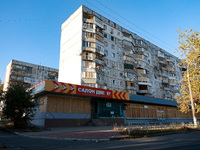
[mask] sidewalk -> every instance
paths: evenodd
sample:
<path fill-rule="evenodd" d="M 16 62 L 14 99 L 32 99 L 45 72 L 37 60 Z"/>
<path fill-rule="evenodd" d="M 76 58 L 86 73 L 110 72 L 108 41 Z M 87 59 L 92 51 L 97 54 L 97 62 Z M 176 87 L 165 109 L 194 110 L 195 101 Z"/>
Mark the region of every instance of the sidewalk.
<path fill-rule="evenodd" d="M 96 141 L 107 141 L 111 139 L 109 138 L 115 137 L 119 137 L 121 136 L 119 132 L 120 131 L 116 131 L 112 130 L 115 128 L 112 126 L 84 126 L 80 127 L 75 127 L 57 128 L 51 128 L 50 131 L 34 132 L 18 133 L 21 135 L 30 137 L 45 138 L 57 139 L 74 140 L 80 140 L 91 141 L 89 140 Z"/>

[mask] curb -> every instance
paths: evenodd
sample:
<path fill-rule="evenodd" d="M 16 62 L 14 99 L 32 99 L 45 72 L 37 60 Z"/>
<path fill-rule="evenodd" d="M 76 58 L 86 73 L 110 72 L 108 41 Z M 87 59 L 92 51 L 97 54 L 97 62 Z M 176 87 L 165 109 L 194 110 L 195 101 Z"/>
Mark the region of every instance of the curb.
<path fill-rule="evenodd" d="M 46 139 L 60 140 L 75 141 L 88 141 L 89 142 L 90 141 L 97 142 L 110 141 L 110 139 L 88 139 L 74 138 L 63 138 L 49 137 L 42 137 L 27 135 L 25 135 L 18 132 L 12 132 L 16 135 L 17 135 L 25 137 L 33 138 Z"/>

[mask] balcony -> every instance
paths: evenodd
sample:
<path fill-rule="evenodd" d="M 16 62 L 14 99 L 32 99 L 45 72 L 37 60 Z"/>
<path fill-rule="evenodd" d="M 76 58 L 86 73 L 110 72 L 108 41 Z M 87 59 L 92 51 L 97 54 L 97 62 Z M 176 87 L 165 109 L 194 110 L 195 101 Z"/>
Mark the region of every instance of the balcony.
<path fill-rule="evenodd" d="M 122 40 L 126 40 L 127 41 L 132 42 L 132 38 L 130 37 L 122 36 Z"/>
<path fill-rule="evenodd" d="M 132 60 L 124 59 L 124 64 L 133 64 L 131 65 L 135 64 L 136 64 L 136 63 L 135 59 Z"/>
<path fill-rule="evenodd" d="M 95 21 L 93 19 L 83 18 L 83 22 L 89 23 L 93 23 L 94 25 Z"/>
<path fill-rule="evenodd" d="M 86 55 L 82 55 L 82 60 L 91 60 L 92 62 L 93 58 L 94 57 Z"/>
<path fill-rule="evenodd" d="M 89 26 L 85 23 L 83 23 L 83 31 L 91 32 L 95 33 L 95 29 L 91 26 Z"/>
<path fill-rule="evenodd" d="M 169 82 L 169 80 L 168 79 L 164 79 L 163 78 L 162 83 L 168 84 Z"/>
<path fill-rule="evenodd" d="M 171 82 L 172 83 L 169 82 L 170 85 L 175 86 L 179 83 L 175 83 Z"/>
<path fill-rule="evenodd" d="M 104 66 L 105 64 L 106 63 L 102 60 L 96 58 L 95 61 L 96 63 Z"/>
<path fill-rule="evenodd" d="M 96 84 L 97 80 L 96 78 L 83 78 L 83 76 L 81 80 L 83 80 L 80 82 L 85 83 L 91 83 Z"/>
<path fill-rule="evenodd" d="M 168 74 L 164 73 L 161 75 L 164 77 L 168 77 Z"/>
<path fill-rule="evenodd" d="M 23 73 L 12 72 L 11 75 L 19 76 L 26 77 L 31 77 L 33 75 L 30 73 L 25 73 L 25 71 L 23 75 Z"/>
<path fill-rule="evenodd" d="M 104 69 L 96 69 L 96 72 L 99 74 L 104 75 L 105 73 Z"/>
<path fill-rule="evenodd" d="M 141 85 L 147 85 L 152 86 L 151 82 L 149 81 L 138 81 L 138 84 Z"/>
<path fill-rule="evenodd" d="M 164 60 L 159 60 L 159 63 L 164 64 L 166 64 L 166 61 Z"/>
<path fill-rule="evenodd" d="M 170 92 L 164 92 L 165 97 L 171 97 L 171 96 Z"/>
<path fill-rule="evenodd" d="M 152 92 L 149 90 L 139 90 L 138 93 L 144 94 L 147 93 L 145 94 L 150 94 Z"/>
<path fill-rule="evenodd" d="M 97 79 L 97 83 L 101 85 L 105 85 L 105 80 L 103 80 Z"/>
<path fill-rule="evenodd" d="M 169 91 L 171 89 L 168 87 L 164 87 L 164 90 Z"/>
<path fill-rule="evenodd" d="M 158 53 L 158 57 L 165 58 L 165 56 L 163 52 L 162 54 L 159 50 Z"/>
<path fill-rule="evenodd" d="M 103 37 L 103 32 L 101 32 L 97 30 L 96 29 L 96 33 L 99 35 Z"/>
<path fill-rule="evenodd" d="M 169 62 L 173 62 L 172 58 L 166 58 L 166 61 Z"/>
<path fill-rule="evenodd" d="M 136 90 L 136 87 L 127 86 L 126 89 L 127 90 Z"/>
<path fill-rule="evenodd" d="M 86 41 L 91 42 L 95 42 L 96 41 L 95 38 L 90 38 L 83 36 L 83 40 Z"/>
<path fill-rule="evenodd" d="M 96 52 L 96 49 L 92 47 L 84 47 L 83 45 L 82 50 L 84 50 L 92 52 Z"/>

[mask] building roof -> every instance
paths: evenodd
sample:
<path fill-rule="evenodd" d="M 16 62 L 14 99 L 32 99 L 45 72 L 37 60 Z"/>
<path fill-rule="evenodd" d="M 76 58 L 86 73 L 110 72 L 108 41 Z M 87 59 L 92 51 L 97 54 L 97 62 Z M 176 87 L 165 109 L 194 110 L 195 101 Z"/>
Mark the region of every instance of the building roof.
<path fill-rule="evenodd" d="M 132 101 L 146 103 L 158 104 L 162 105 L 177 106 L 178 106 L 178 103 L 175 101 L 163 99 L 157 98 L 148 97 L 139 95 L 131 94 L 130 95 L 130 101 Z"/>

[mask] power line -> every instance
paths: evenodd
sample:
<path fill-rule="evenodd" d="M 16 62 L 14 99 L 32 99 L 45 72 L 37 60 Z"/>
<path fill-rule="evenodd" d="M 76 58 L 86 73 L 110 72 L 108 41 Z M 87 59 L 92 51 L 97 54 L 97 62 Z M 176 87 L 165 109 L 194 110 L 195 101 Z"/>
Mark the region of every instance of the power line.
<path fill-rule="evenodd" d="M 115 12 L 109 8 L 108 7 L 97 0 L 95 0 L 106 8 L 113 12 L 114 13 L 128 22 L 136 27 L 144 32 L 145 32 L 151 36 L 166 44 L 169 45 L 169 44 L 164 41 L 163 41 L 157 37 L 153 35 L 147 31 L 138 26 L 127 19 Z M 172 47 L 173 47 L 173 46 L 172 45 Z"/>
<path fill-rule="evenodd" d="M 138 28 L 144 32 L 145 32 L 155 38 L 162 42 L 162 43 L 158 43 L 158 42 L 148 37 L 140 32 L 136 30 L 124 23 L 112 16 L 101 9 L 100 9 L 96 6 L 92 4 L 86 0 L 85 0 L 86 2 L 95 7 L 99 10 L 106 14 L 112 18 L 113 18 L 122 24 L 123 24 L 128 27 L 132 29 L 134 31 L 135 31 L 140 34 L 144 37 L 146 37 L 146 38 L 151 40 L 152 41 L 165 47 L 169 50 L 173 51 L 174 52 L 174 50 L 173 50 L 169 47 L 167 46 L 171 46 L 165 42 L 161 40 L 155 36 L 146 31 L 133 23 L 128 20 L 120 15 L 116 13 L 112 10 L 103 4 L 101 3 L 97 0 L 96 1 L 111 11 L 117 15 L 131 24 Z M 164 43 L 167 45 L 165 45 L 161 44 Z"/>

